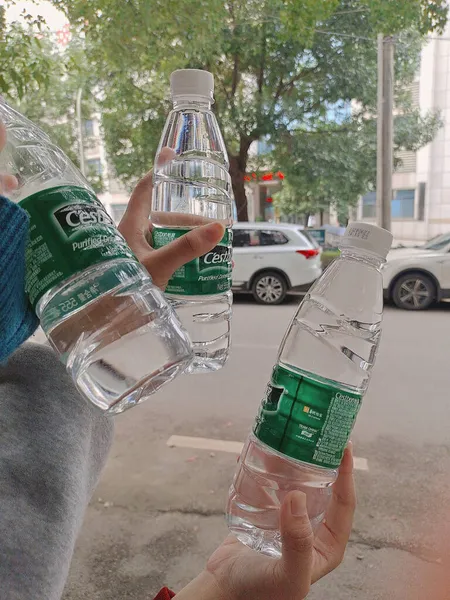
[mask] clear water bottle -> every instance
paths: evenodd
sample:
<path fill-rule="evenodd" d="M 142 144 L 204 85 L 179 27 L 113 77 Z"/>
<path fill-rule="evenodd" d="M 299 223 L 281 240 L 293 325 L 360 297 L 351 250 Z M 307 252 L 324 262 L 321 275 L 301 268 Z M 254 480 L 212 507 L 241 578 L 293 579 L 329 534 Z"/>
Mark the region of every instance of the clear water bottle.
<path fill-rule="evenodd" d="M 171 76 L 171 91 L 174 107 L 167 120 L 160 142 L 155 163 L 152 211 L 153 235 L 154 247 L 160 247 L 181 236 L 194 227 L 213 221 L 220 221 L 225 227 L 225 235 L 219 244 L 210 252 L 179 269 L 170 281 L 166 293 L 192 340 L 195 357 L 188 370 L 191 374 L 219 370 L 227 360 L 230 348 L 230 327 L 232 311 L 231 275 L 232 253 L 232 189 L 226 148 L 215 116 L 211 110 L 213 100 L 214 82 L 212 74 L 207 71 L 188 69 L 175 71 Z M 159 156 L 162 149 L 167 147 L 173 150 L 174 159 L 165 164 L 159 164 Z"/>
<path fill-rule="evenodd" d="M 152 283 L 147 271 L 137 260 L 85 179 L 59 148 L 53 145 L 47 135 L 35 125 L 5 103 L 0 100 L 0 118 L 7 127 L 7 146 L 0 156 L 0 169 L 16 176 L 20 185 L 10 196 L 30 214 L 30 236 L 26 254 L 27 266 L 26 290 L 44 331 L 53 347 L 57 350 L 78 388 L 87 398 L 102 410 L 113 413 L 120 412 L 138 403 L 186 368 L 192 359 L 192 348 L 188 337 L 162 294 Z"/>
<path fill-rule="evenodd" d="M 341 245 L 341 255 L 323 274 L 303 300 L 283 339 L 275 366 L 251 434 L 242 452 L 230 492 L 226 513 L 229 528 L 243 543 L 265 554 L 278 557 L 282 551 L 279 529 L 279 509 L 287 493 L 293 489 L 306 493 L 308 514 L 314 529 L 323 519 L 342 457 L 369 382 L 380 340 L 383 303 L 383 292 L 381 268 L 392 242 L 392 235 L 383 229 L 363 223 L 349 224 Z"/>

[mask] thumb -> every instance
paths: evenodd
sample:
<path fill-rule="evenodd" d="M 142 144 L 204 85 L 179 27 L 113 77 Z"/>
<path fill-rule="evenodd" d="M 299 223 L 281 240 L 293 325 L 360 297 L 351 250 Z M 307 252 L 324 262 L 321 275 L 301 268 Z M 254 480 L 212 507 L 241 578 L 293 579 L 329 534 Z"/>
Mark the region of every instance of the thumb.
<path fill-rule="evenodd" d="M 151 266 L 157 263 L 159 279 L 168 281 L 175 271 L 186 263 L 207 253 L 219 243 L 223 237 L 225 232 L 224 226 L 216 221 L 203 226 L 196 227 L 167 245 L 151 253 L 147 261 L 152 264 L 143 263 L 153 277 Z"/>
<path fill-rule="evenodd" d="M 280 529 L 282 540 L 282 557 L 279 563 L 282 573 L 282 578 L 296 591 L 292 598 L 305 598 L 309 591 L 311 580 L 313 557 L 313 532 L 307 512 L 306 501 L 306 495 L 298 491 L 288 493 L 283 503 L 280 514 Z"/>
<path fill-rule="evenodd" d="M 152 205 L 153 175 L 153 170 L 151 170 L 139 181 L 134 189 L 130 198 L 124 215 L 119 226 L 119 230 L 132 247 L 136 237 L 136 235 L 139 237 L 145 234 L 148 228 L 148 221 Z M 171 148 L 163 148 L 160 153 L 158 159 L 158 166 L 161 166 L 174 159 L 175 153 Z"/>

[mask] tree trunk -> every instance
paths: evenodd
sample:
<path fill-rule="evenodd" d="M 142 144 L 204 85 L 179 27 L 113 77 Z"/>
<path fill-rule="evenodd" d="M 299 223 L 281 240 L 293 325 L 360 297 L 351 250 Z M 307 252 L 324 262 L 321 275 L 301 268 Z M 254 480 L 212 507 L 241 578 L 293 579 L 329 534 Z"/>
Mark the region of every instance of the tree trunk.
<path fill-rule="evenodd" d="M 230 165 L 230 174 L 232 182 L 233 191 L 236 204 L 237 214 L 238 221 L 248 221 L 248 209 L 246 192 L 244 179 L 246 172 L 248 157 L 248 151 L 252 140 L 248 138 L 241 138 L 239 151 L 238 155 L 229 155 Z"/>
<path fill-rule="evenodd" d="M 324 224 L 324 211 L 322 208 L 320 211 L 320 226 L 322 227 Z"/>
<path fill-rule="evenodd" d="M 304 218 L 304 226 L 307 227 L 308 227 L 309 217 L 310 217 L 310 213 L 305 213 Z"/>
<path fill-rule="evenodd" d="M 247 172 L 240 167 L 238 157 L 234 156 L 230 156 L 230 173 L 235 201 L 236 202 L 237 216 L 238 221 L 248 221 L 248 211 L 247 200 L 244 177 Z"/>

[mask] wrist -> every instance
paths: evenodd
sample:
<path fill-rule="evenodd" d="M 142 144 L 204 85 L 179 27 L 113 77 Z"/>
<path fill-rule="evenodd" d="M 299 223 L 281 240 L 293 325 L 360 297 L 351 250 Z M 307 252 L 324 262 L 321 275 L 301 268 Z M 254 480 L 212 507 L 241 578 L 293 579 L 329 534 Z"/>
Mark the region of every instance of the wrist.
<path fill-rule="evenodd" d="M 176 600 L 226 600 L 222 593 L 214 576 L 207 571 L 203 571 L 176 595 Z"/>

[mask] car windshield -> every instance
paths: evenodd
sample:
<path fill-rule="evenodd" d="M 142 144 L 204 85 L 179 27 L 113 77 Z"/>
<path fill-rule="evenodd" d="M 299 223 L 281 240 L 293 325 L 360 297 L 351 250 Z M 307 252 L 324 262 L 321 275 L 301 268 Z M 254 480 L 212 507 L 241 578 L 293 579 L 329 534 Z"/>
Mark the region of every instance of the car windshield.
<path fill-rule="evenodd" d="M 450 234 L 444 234 L 435 237 L 428 241 L 423 247 L 424 249 L 437 251 L 444 248 L 450 244 Z"/>

